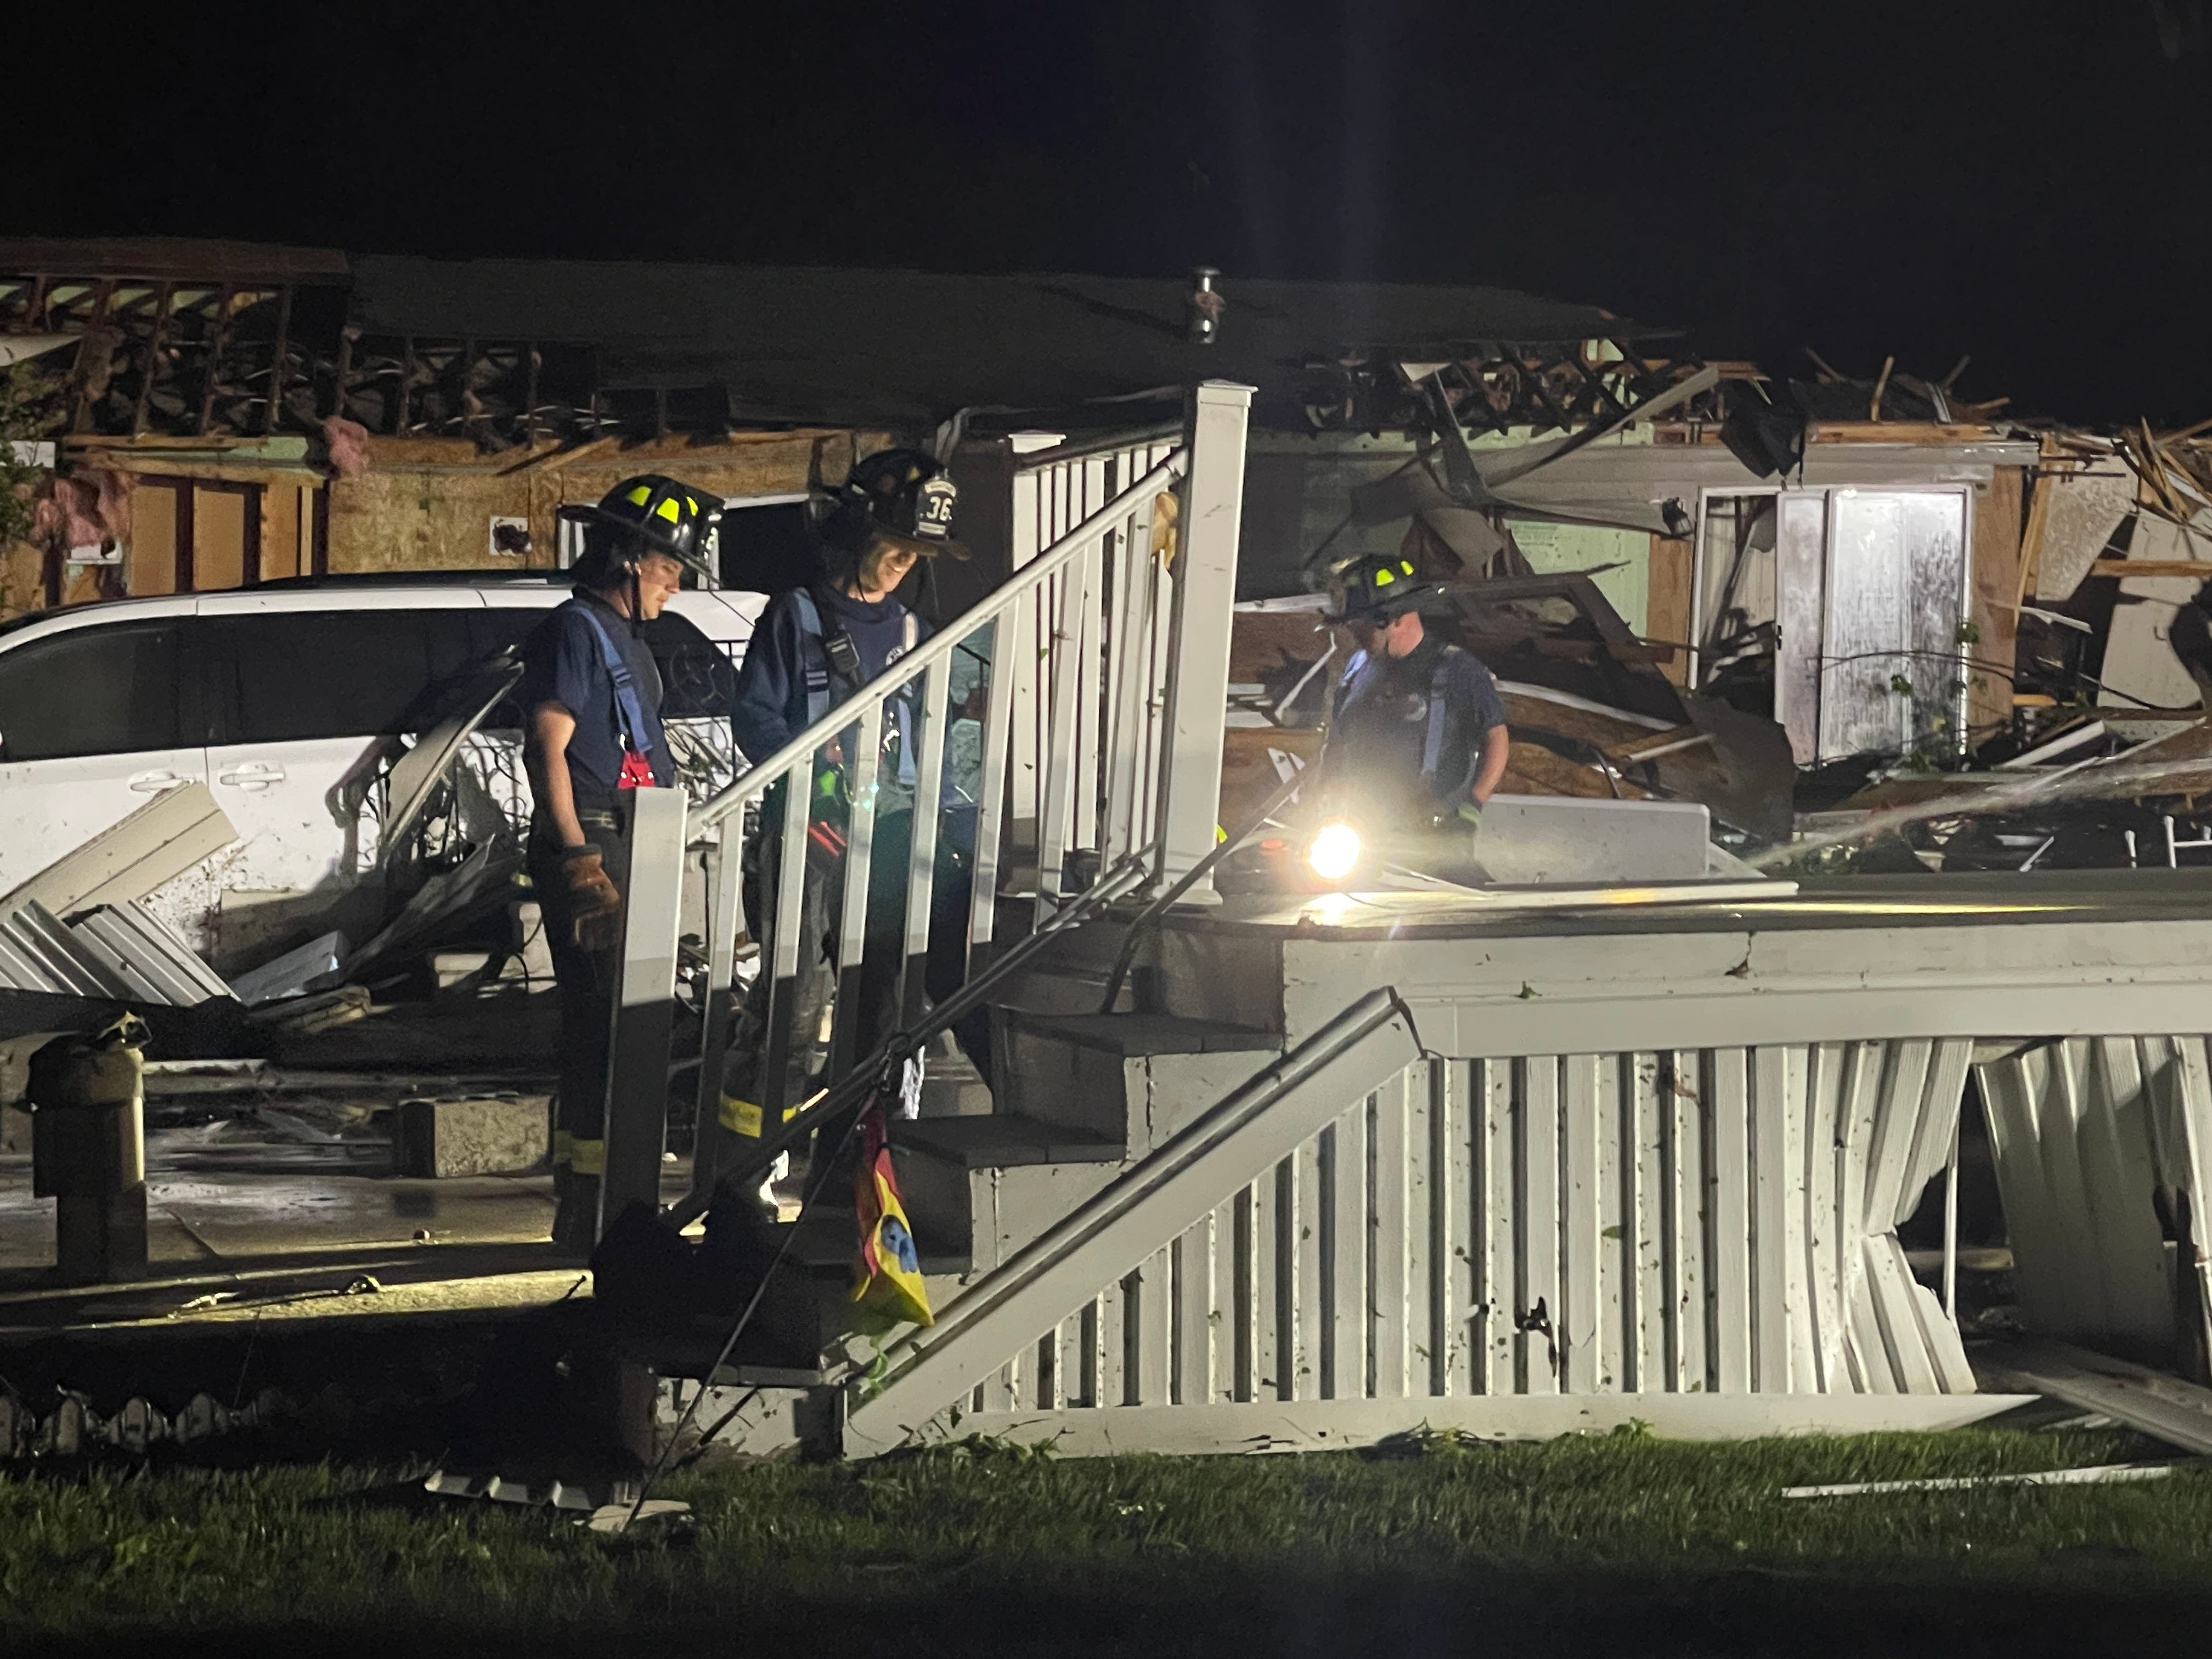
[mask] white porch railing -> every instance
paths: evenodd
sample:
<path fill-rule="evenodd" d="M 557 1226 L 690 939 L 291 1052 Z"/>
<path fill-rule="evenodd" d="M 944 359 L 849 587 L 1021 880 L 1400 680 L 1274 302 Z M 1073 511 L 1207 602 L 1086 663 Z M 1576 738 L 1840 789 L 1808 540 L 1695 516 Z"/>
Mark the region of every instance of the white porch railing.
<path fill-rule="evenodd" d="M 1189 432 L 1180 445 L 1152 437 L 1069 457 L 1040 456 L 1018 475 L 1015 574 L 1003 586 L 689 815 L 682 840 L 706 848 L 708 985 L 699 1083 L 698 1200 L 738 1141 L 715 1127 L 722 1070 L 742 993 L 734 978 L 746 838 L 762 837 L 760 973 L 769 977 L 760 1151 L 782 1133 L 787 1079 L 821 1033 L 793 1029 L 804 975 L 823 971 L 805 925 L 808 883 L 833 882 L 836 995 L 824 1085 L 836 1083 L 864 1058 L 854 992 L 870 962 L 869 891 L 882 806 L 887 705 L 899 698 L 914 711 L 902 734 L 915 761 L 896 1004 L 902 1024 L 918 1018 L 948 830 L 972 813 L 973 837 L 957 954 L 963 978 L 982 971 L 993 952 L 1001 890 L 1035 894 L 1039 923 L 1095 881 L 1142 864 L 1146 883 L 1173 882 L 1211 850 L 1217 803 L 1249 388 L 1212 382 L 1194 389 Z M 623 1054 L 620 1022 L 609 1112 L 605 1221 L 640 1199 L 653 1203 L 665 1117 L 651 1062 Z M 655 895 L 681 884 L 681 860 L 633 858 L 629 914 L 651 919 L 652 938 L 627 930 L 623 998 L 625 1008 L 673 1001 L 673 951 Z M 829 766 L 843 774 L 845 804 L 826 812 L 814 783 Z M 842 834 L 842 852 L 809 861 L 810 835 Z"/>

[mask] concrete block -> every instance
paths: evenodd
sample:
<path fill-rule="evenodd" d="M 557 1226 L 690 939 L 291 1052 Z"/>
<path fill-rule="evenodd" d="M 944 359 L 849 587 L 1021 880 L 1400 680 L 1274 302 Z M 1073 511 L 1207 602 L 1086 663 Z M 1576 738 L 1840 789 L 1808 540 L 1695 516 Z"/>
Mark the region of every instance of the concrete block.
<path fill-rule="evenodd" d="M 395 1164 L 399 1175 L 421 1178 L 522 1173 L 543 1164 L 550 1154 L 550 1096 L 529 1094 L 442 1100 L 411 1099 L 401 1102 L 396 1115 Z"/>
<path fill-rule="evenodd" d="M 18 1106 L 0 1104 L 0 1156 L 28 1156 L 32 1149 L 33 1118 L 29 1112 Z"/>

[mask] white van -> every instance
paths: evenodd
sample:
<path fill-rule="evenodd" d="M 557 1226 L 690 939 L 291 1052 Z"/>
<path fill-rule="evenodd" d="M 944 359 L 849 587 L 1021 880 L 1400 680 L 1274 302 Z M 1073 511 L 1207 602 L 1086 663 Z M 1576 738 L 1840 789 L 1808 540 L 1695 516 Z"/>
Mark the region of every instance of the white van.
<path fill-rule="evenodd" d="M 371 863 L 347 789 L 398 734 L 420 732 L 437 689 L 499 647 L 519 642 L 570 590 L 563 574 L 428 574 L 284 580 L 241 590 L 94 604 L 33 615 L 0 627 L 0 892 L 4 892 L 167 788 L 184 781 L 205 781 L 240 838 L 154 896 L 151 905 L 226 972 L 247 964 L 334 913 Z M 735 667 L 766 599 L 757 592 L 684 591 L 645 631 L 669 688 L 665 710 L 680 755 L 728 757 L 728 698 Z M 512 709 L 488 722 L 490 744 L 514 752 L 519 738 Z M 527 815 L 526 794 L 508 808 Z M 520 792 L 520 767 L 506 769 Z"/>

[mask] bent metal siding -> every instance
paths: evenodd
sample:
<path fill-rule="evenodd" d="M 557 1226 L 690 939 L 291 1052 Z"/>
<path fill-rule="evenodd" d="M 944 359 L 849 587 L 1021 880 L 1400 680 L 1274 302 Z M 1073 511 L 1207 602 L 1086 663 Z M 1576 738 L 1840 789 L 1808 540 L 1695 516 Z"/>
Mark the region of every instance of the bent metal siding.
<path fill-rule="evenodd" d="M 1956 1328 L 1909 1271 L 1894 1230 L 1948 1158 L 1972 1043 L 1948 1038 L 1481 1060 L 1421 1058 L 1344 1112 L 1017 1354 L 964 1401 L 958 1429 L 1060 1440 L 1066 1449 L 1204 1449 L 1354 1442 L 1430 1421 L 1494 1432 L 1547 1432 L 1639 1419 L 1686 1431 L 1753 1432 L 1811 1424 L 1908 1425 L 1969 1420 L 2011 1402 L 1975 1390 Z M 1856 1404 L 1806 1397 L 1891 1396 Z"/>

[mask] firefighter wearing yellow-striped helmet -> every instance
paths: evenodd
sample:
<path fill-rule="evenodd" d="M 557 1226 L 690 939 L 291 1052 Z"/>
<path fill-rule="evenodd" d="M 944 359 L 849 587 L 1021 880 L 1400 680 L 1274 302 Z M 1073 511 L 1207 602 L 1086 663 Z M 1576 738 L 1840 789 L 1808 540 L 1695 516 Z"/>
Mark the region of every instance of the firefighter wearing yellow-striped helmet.
<path fill-rule="evenodd" d="M 573 574 L 580 585 L 598 589 L 615 586 L 624 574 L 653 553 L 666 555 L 703 577 L 712 576 L 716 532 L 723 504 L 721 497 L 662 475 L 642 475 L 621 481 L 593 505 L 563 507 L 560 517 L 585 526 L 586 544 Z"/>
<path fill-rule="evenodd" d="M 1341 605 L 1331 621 L 1378 627 L 1418 606 L 1441 591 L 1436 584 L 1420 579 L 1412 561 L 1400 555 L 1367 555 L 1352 560 L 1337 577 L 1341 587 Z"/>

